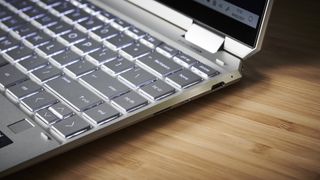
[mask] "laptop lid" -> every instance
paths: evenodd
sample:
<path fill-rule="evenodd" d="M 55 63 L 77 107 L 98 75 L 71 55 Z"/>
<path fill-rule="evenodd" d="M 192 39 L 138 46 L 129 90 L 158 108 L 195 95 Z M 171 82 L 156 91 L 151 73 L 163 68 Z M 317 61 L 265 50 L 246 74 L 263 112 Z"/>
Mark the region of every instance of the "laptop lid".
<path fill-rule="evenodd" d="M 197 34 L 204 34 L 209 31 L 217 36 L 216 38 L 208 38 L 208 34 L 205 36 L 198 35 L 198 38 L 192 38 L 199 42 L 194 43 L 198 45 L 209 46 L 214 46 L 214 43 L 218 46 L 222 45 L 224 49 L 242 58 L 247 57 L 257 52 L 261 47 L 272 4 L 272 0 L 201 0 L 187 0 L 183 1 L 161 0 L 128 0 L 134 3 L 186 30 L 188 36 L 188 31 L 197 31 L 200 29 L 206 29 L 201 31 Z M 211 52 L 215 50 L 215 48 L 210 48 L 206 49 Z M 223 39 L 222 44 L 217 37 L 222 37 Z M 210 39 L 214 42 L 210 43 Z"/>

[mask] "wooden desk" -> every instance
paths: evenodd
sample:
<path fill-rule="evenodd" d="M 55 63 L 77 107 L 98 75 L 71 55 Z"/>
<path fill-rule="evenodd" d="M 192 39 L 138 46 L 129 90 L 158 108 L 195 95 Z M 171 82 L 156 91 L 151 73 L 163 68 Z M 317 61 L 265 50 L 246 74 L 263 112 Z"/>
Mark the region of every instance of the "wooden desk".
<path fill-rule="evenodd" d="M 217 93 L 212 94 L 148 120 L 44 162 L 8 177 L 14 179 L 162 179 L 282 179 L 320 179 L 320 40 L 320 17 L 319 13 L 320 1 L 316 0 L 295 1 L 289 0 L 282 0 L 276 2 L 262 52 L 245 62 L 245 73 L 242 81 Z"/>

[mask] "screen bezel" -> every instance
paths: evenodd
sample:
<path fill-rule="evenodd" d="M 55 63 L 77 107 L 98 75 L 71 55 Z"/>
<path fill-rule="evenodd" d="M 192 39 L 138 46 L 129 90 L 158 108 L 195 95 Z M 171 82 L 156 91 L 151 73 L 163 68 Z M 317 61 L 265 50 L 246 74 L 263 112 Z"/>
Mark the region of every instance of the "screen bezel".
<path fill-rule="evenodd" d="M 229 36 L 253 48 L 256 46 L 263 20 L 266 7 L 268 3 L 268 0 L 260 0 L 261 7 L 257 8 L 256 7 L 254 11 L 251 7 L 248 7 L 250 11 L 254 13 L 259 15 L 259 19 L 257 28 L 255 29 L 238 21 L 198 3 L 190 0 L 186 1 L 159 0 L 155 0 L 186 15 L 192 18 L 196 23 L 206 27 L 210 29 L 211 28 L 217 30 L 225 35 Z M 251 1 L 253 0 L 241 0 L 246 2 L 249 6 Z M 183 2 L 183 6 L 181 6 L 181 2 Z M 193 8 L 187 8 L 191 6 Z"/>

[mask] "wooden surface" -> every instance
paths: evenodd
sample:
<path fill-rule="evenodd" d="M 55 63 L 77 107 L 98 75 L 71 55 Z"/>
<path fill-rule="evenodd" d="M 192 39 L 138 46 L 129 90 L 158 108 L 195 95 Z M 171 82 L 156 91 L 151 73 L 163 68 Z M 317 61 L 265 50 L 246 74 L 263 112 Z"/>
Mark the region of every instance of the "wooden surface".
<path fill-rule="evenodd" d="M 279 0 L 275 4 L 270 24 L 262 52 L 255 56 L 245 63 L 245 69 L 244 78 L 238 83 L 219 92 L 212 94 L 148 120 L 44 162 L 8 177 L 12 179 L 265 179 L 269 180 L 280 179 L 320 179 L 320 39 L 320 17 L 319 13 L 320 1 L 316 0 Z"/>

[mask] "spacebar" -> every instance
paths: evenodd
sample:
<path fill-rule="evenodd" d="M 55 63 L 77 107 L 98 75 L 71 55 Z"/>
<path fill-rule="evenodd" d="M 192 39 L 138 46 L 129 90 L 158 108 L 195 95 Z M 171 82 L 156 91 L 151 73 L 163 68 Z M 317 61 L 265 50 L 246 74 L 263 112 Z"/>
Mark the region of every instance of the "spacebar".
<path fill-rule="evenodd" d="M 62 76 L 46 83 L 45 86 L 51 91 L 58 96 L 64 101 L 70 105 L 75 109 L 80 112 L 82 112 L 93 107 L 98 104 L 100 104 L 102 100 L 96 95 L 87 89 L 77 82 L 70 78 L 63 76 Z"/>

